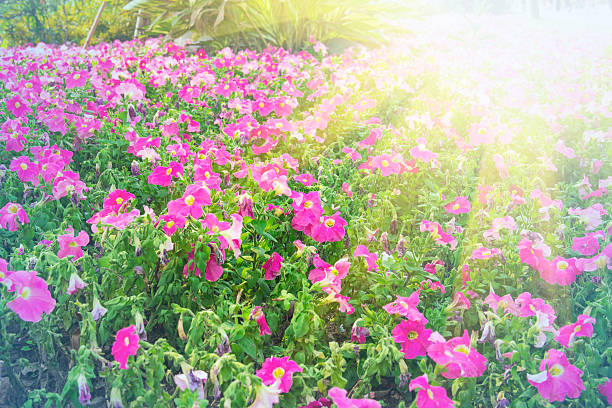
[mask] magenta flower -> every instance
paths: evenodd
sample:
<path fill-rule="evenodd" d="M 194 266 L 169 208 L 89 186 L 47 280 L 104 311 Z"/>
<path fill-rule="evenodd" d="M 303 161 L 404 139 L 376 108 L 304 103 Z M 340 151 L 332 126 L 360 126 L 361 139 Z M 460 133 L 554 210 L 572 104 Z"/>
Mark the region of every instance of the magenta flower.
<path fill-rule="evenodd" d="M 408 297 L 397 296 L 396 300 L 384 306 L 382 308 L 390 314 L 398 314 L 406 318 L 411 321 L 422 323 L 424 326 L 427 322 L 427 320 L 423 314 L 418 311 L 417 307 L 420 301 L 419 294 L 418 292 L 414 292 Z"/>
<path fill-rule="evenodd" d="M 591 256 L 595 254 L 599 251 L 600 247 L 599 240 L 595 234 L 588 234 L 583 237 L 574 237 L 571 249 L 576 252 L 584 256 Z"/>
<path fill-rule="evenodd" d="M 60 235 L 57 239 L 60 246 L 60 250 L 59 250 L 57 255 L 59 259 L 69 256 L 73 256 L 73 261 L 78 259 L 83 256 L 83 252 L 81 247 L 87 245 L 89 242 L 89 237 L 87 233 L 83 230 L 75 237 L 73 234 L 72 229 L 69 234 Z"/>
<path fill-rule="evenodd" d="M 36 187 L 39 183 L 38 176 L 40 172 L 40 168 L 38 164 L 34 162 L 31 162 L 29 157 L 25 156 L 20 156 L 12 159 L 12 160 L 9 166 L 9 170 L 16 172 L 19 178 L 23 182 L 31 182 Z"/>
<path fill-rule="evenodd" d="M 372 170 L 379 169 L 383 177 L 389 176 L 393 174 L 400 174 L 402 169 L 400 164 L 393 161 L 393 157 L 387 154 L 383 154 L 383 155 L 372 157 L 370 163 Z"/>
<path fill-rule="evenodd" d="M 80 180 L 80 175 L 70 171 L 64 171 L 57 174 L 53 182 L 52 192 L 53 196 L 56 200 L 66 196 L 77 197 L 82 200 L 85 199 L 83 192 L 88 190 L 85 183 Z M 43 180 L 46 176 L 43 170 Z"/>
<path fill-rule="evenodd" d="M 565 354 L 561 351 L 554 349 L 550 349 L 546 354 L 539 367 L 542 371 L 536 375 L 527 374 L 527 378 L 529 383 L 538 389 L 539 394 L 545 399 L 550 402 L 559 401 L 564 401 L 566 397 L 573 398 L 578 398 L 585 388 L 581 376 L 583 373 L 580 369 L 569 363 Z"/>
<path fill-rule="evenodd" d="M 499 250 L 500 249 L 494 248 L 490 249 L 483 246 L 482 246 L 474 250 L 473 251 L 470 258 L 473 259 L 485 260 L 491 258 L 495 256 L 498 256 L 503 253 Z"/>
<path fill-rule="evenodd" d="M 433 332 L 431 329 L 426 329 L 424 323 L 417 321 L 409 321 L 403 320 L 392 330 L 393 340 L 401 345 L 401 351 L 403 352 L 406 359 L 412 359 L 417 357 L 426 355 L 428 347 L 433 343 L 429 341 L 429 338 Z"/>
<path fill-rule="evenodd" d="M 423 138 L 419 138 L 415 141 L 417 142 L 417 146 L 410 149 L 410 153 L 414 159 L 418 159 L 426 162 L 430 162 L 433 160 L 437 159 L 439 155 L 427 149 L 426 146 L 427 140 Z"/>
<path fill-rule="evenodd" d="M 168 208 L 169 214 L 176 215 L 180 215 L 184 217 L 190 216 L 198 220 L 203 214 L 202 206 L 207 206 L 211 204 L 210 191 L 199 184 L 190 184 L 186 189 L 182 197 L 176 200 L 170 201 L 168 204 Z"/>
<path fill-rule="evenodd" d="M 520 312 L 519 316 L 522 317 L 536 316 L 536 312 L 540 312 L 548 316 L 551 325 L 556 318 L 555 311 L 552 306 L 548 305 L 543 299 L 539 298 L 532 298 L 531 293 L 527 292 L 523 292 L 517 296 L 516 301 L 520 308 Z"/>
<path fill-rule="evenodd" d="M 170 186 L 173 177 L 177 177 L 178 174 L 182 175 L 184 171 L 183 167 L 180 163 L 176 162 L 171 162 L 168 167 L 159 166 L 154 169 L 148 176 L 148 183 L 150 184 L 162 186 Z"/>
<path fill-rule="evenodd" d="M 375 271 L 379 270 L 377 263 L 377 253 L 370 253 L 365 245 L 358 245 L 355 250 L 353 256 L 356 257 L 364 257 L 367 263 L 368 267 L 368 271 L 374 270 Z"/>
<path fill-rule="evenodd" d="M 255 306 L 251 312 L 249 317 L 252 321 L 254 318 L 256 322 L 259 327 L 261 336 L 267 335 L 271 335 L 271 331 L 265 318 L 265 314 L 262 310 L 261 306 Z"/>
<path fill-rule="evenodd" d="M 350 266 L 350 264 L 345 257 L 339 260 L 332 266 L 324 261 L 317 255 L 313 261 L 315 269 L 311 270 L 308 277 L 309 280 L 314 283 L 319 282 L 323 282 L 323 290 L 329 292 L 330 289 L 337 293 L 341 291 L 341 281 L 347 276 Z"/>
<path fill-rule="evenodd" d="M 220 233 L 220 232 L 228 230 L 232 225 L 228 222 L 220 222 L 215 214 L 209 213 L 204 218 L 201 222 L 202 227 L 207 229 L 207 235 L 215 235 Z"/>
<path fill-rule="evenodd" d="M 612 406 L 612 379 L 609 378 L 606 383 L 602 384 L 598 386 L 598 389 L 602 395 L 603 396 L 607 399 L 609 405 Z"/>
<path fill-rule="evenodd" d="M 66 84 L 66 89 L 71 89 L 77 87 L 83 87 L 86 83 L 89 77 L 88 71 L 83 70 L 76 72 L 71 74 L 65 78 Z"/>
<path fill-rule="evenodd" d="M 571 347 L 576 337 L 587 337 L 591 338 L 593 335 L 593 325 L 597 320 L 587 315 L 581 314 L 575 323 L 561 327 L 554 339 L 565 347 Z"/>
<path fill-rule="evenodd" d="M 135 356 L 139 347 L 139 341 L 140 339 L 133 324 L 129 326 L 119 330 L 116 335 L 111 351 L 114 358 L 120 365 L 120 369 L 128 369 L 127 363 L 129 356 Z"/>
<path fill-rule="evenodd" d="M 293 177 L 294 180 L 299 182 L 303 184 L 305 186 L 310 186 L 313 184 L 317 183 L 317 180 L 309 173 L 305 173 L 303 174 L 297 175 Z"/>
<path fill-rule="evenodd" d="M 293 203 L 291 204 L 295 215 L 292 221 L 292 227 L 298 231 L 310 232 L 313 226 L 317 225 L 323 213 L 323 209 L 321 205 L 320 197 L 318 191 L 314 191 L 306 194 L 297 192 L 292 195 Z"/>
<path fill-rule="evenodd" d="M 5 259 L 1 258 L 0 259 L 0 282 L 1 282 L 5 281 L 12 272 L 8 270 L 8 263 Z M 12 283 L 6 285 L 9 287 L 9 290 L 12 285 Z"/>
<path fill-rule="evenodd" d="M 519 306 L 515 303 L 511 295 L 507 294 L 502 297 L 499 296 L 494 293 L 492 287 L 489 294 L 484 300 L 482 304 L 486 304 L 497 314 L 503 313 L 501 314 L 509 313 L 515 316 L 519 316 L 520 312 Z"/>
<path fill-rule="evenodd" d="M 7 229 L 10 231 L 15 231 L 19 228 L 17 222 L 23 225 L 29 223 L 29 219 L 25 211 L 20 204 L 8 202 L 5 206 L 0 209 L 0 227 Z"/>
<path fill-rule="evenodd" d="M 275 251 L 265 263 L 264 262 L 263 268 L 265 269 L 265 273 L 264 278 L 267 280 L 271 280 L 280 275 L 281 266 L 284 258 Z"/>
<path fill-rule="evenodd" d="M 372 399 L 365 398 L 361 399 L 352 399 L 347 397 L 347 391 L 338 387 L 334 387 L 329 390 L 328 395 L 332 400 L 334 404 L 336 404 L 337 408 L 381 408 L 381 404 Z"/>
<path fill-rule="evenodd" d="M 463 336 L 453 338 L 447 341 L 434 343 L 427 349 L 427 353 L 436 363 L 445 367 L 447 369 L 441 374 L 446 378 L 452 379 L 462 377 L 478 377 L 483 374 L 486 369 L 487 363 L 487 359 L 470 346 L 470 338 L 466 329 Z"/>
<path fill-rule="evenodd" d="M 464 196 L 458 197 L 452 202 L 444 206 L 445 212 L 453 214 L 461 214 L 470 212 L 471 206 L 469 200 Z"/>
<path fill-rule="evenodd" d="M 568 258 L 568 259 L 557 256 L 556 258 L 551 261 L 541 261 L 539 268 L 540 277 L 550 284 L 556 284 L 565 286 L 570 285 L 576 280 L 577 275 L 581 274 L 576 265 L 576 258 Z"/>
<path fill-rule="evenodd" d="M 409 390 L 412 391 L 418 389 L 416 397 L 416 402 L 417 408 L 447 408 L 454 407 L 454 403 L 447 395 L 446 390 L 442 387 L 429 385 L 427 374 L 425 374 L 412 380 L 409 385 Z"/>
<path fill-rule="evenodd" d="M 185 227 L 186 222 L 186 218 L 180 215 L 174 215 L 166 214 L 168 215 L 163 215 L 159 217 L 159 221 L 164 221 L 165 223 L 162 229 L 168 236 L 172 236 L 177 230 L 177 229 L 181 229 Z"/>
<path fill-rule="evenodd" d="M 266 359 L 261 368 L 255 374 L 261 379 L 263 384 L 267 386 L 271 385 L 280 380 L 280 385 L 279 389 L 281 393 L 285 393 L 289 391 L 292 385 L 292 374 L 296 372 L 302 372 L 303 370 L 295 361 L 291 360 L 287 357 L 275 358 L 277 357 L 271 357 Z"/>
<path fill-rule="evenodd" d="M 135 198 L 133 194 L 124 190 L 116 189 L 109 193 L 108 197 L 104 200 L 103 204 L 103 208 L 110 210 L 117 213 L 123 210 L 127 207 L 129 201 Z"/>
<path fill-rule="evenodd" d="M 213 282 L 218 280 L 223 274 L 223 268 L 219 263 L 215 251 L 211 251 L 210 257 L 207 263 L 205 273 L 205 278 L 209 281 Z M 223 251 L 222 253 L 223 257 L 225 256 Z M 221 260 L 224 261 L 224 259 Z"/>
<path fill-rule="evenodd" d="M 23 100 L 19 95 L 15 95 L 11 98 L 6 100 L 6 107 L 12 114 L 18 118 L 22 117 L 23 118 L 28 115 L 32 113 L 32 109 L 29 107 L 28 103 Z"/>
<path fill-rule="evenodd" d="M 427 231 L 430 232 L 432 239 L 437 243 L 441 245 L 449 245 L 450 249 L 453 250 L 457 247 L 457 242 L 453 236 L 445 232 L 444 231 L 439 223 L 426 220 L 422 220 L 420 227 L 420 231 L 423 232 Z"/>
<path fill-rule="evenodd" d="M 318 242 L 336 242 L 342 240 L 344 237 L 346 232 L 344 228 L 348 223 L 341 217 L 337 211 L 333 216 L 323 216 L 320 223 L 314 226 L 312 233 L 312 238 Z"/>
<path fill-rule="evenodd" d="M 491 228 L 483 233 L 484 238 L 490 240 L 500 240 L 500 231 L 503 229 L 507 229 L 510 231 L 515 231 L 517 228 L 514 218 L 508 215 L 508 216 L 493 219 Z"/>
<path fill-rule="evenodd" d="M 42 313 L 50 314 L 54 308 L 56 301 L 52 298 L 45 280 L 37 276 L 36 272 L 16 271 L 10 274 L 10 279 L 12 286 L 8 292 L 16 292 L 17 297 L 11 301 L 6 305 L 17 314 L 22 320 L 32 322 L 37 322 L 41 320 Z"/>

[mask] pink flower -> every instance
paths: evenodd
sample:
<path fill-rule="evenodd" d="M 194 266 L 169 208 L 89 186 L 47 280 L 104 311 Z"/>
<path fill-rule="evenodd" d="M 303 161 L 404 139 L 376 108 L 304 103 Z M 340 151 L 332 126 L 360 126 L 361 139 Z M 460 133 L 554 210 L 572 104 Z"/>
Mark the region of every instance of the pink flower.
<path fill-rule="evenodd" d="M 506 216 L 501 218 L 496 218 L 493 220 L 491 228 L 483 233 L 484 238 L 490 240 L 500 240 L 500 231 L 504 228 L 514 232 L 517 228 L 514 218 L 510 216 Z"/>
<path fill-rule="evenodd" d="M 412 359 L 417 357 L 426 355 L 427 349 L 432 343 L 428 340 L 433 331 L 425 328 L 424 324 L 418 321 L 409 321 L 403 320 L 393 329 L 392 333 L 394 341 L 401 344 L 401 351 L 403 352 L 406 359 Z"/>
<path fill-rule="evenodd" d="M 8 270 L 8 263 L 5 259 L 1 258 L 0 259 L 0 282 L 1 282 L 5 281 L 12 272 Z M 9 288 L 12 287 L 12 283 L 9 283 L 5 282 Z"/>
<path fill-rule="evenodd" d="M 374 270 L 375 271 L 379 270 L 377 263 L 377 253 L 370 253 L 365 245 L 358 245 L 355 250 L 353 256 L 356 257 L 364 257 L 367 263 L 368 267 L 368 271 Z"/>
<path fill-rule="evenodd" d="M 180 215 L 172 215 L 169 214 L 165 215 L 159 216 L 159 220 L 166 222 L 162 228 L 166 235 L 171 236 L 175 233 L 177 229 L 181 229 L 185 227 L 186 222 L 186 218 Z"/>
<path fill-rule="evenodd" d="M 80 181 L 80 175 L 70 171 L 63 171 L 57 175 L 53 183 L 52 191 L 53 197 L 57 200 L 63 197 L 68 196 L 81 199 L 81 200 L 85 199 L 83 192 L 88 190 L 84 182 Z M 43 170 L 43 179 L 45 178 L 45 174 Z"/>
<path fill-rule="evenodd" d="M 341 241 L 344 237 L 346 232 L 344 228 L 348 223 L 341 217 L 337 211 L 333 216 L 323 216 L 321 222 L 312 229 L 312 238 L 318 242 L 332 242 Z"/>
<path fill-rule="evenodd" d="M 576 279 L 577 275 L 581 274 L 576 265 L 576 258 L 568 258 L 568 259 L 557 256 L 556 258 L 551 261 L 540 262 L 540 277 L 550 284 L 569 285 L 573 283 Z"/>
<path fill-rule="evenodd" d="M 609 378 L 606 383 L 599 385 L 598 388 L 601 394 L 605 397 L 606 397 L 609 405 L 612 406 L 612 379 Z"/>
<path fill-rule="evenodd" d="M 129 326 L 119 330 L 116 334 L 115 340 L 113 344 L 111 352 L 115 360 L 120 363 L 120 369 L 128 369 L 127 363 L 129 356 L 135 356 L 139 347 L 139 337 L 133 324 Z"/>
<path fill-rule="evenodd" d="M 184 172 L 183 167 L 180 163 L 176 162 L 171 162 L 168 167 L 158 166 L 149 174 L 148 179 L 148 183 L 150 184 L 162 186 L 169 186 L 172 181 L 172 177 L 176 177 Z"/>
<path fill-rule="evenodd" d="M 81 87 L 85 85 L 89 77 L 89 73 L 84 70 L 80 70 L 82 71 L 75 72 L 71 74 L 65 78 L 66 84 L 66 89 L 71 89 L 77 87 Z"/>
<path fill-rule="evenodd" d="M 444 232 L 440 224 L 436 222 L 432 222 L 427 220 L 422 220 L 420 227 L 421 232 L 429 231 L 432 237 L 435 242 L 441 245 L 449 245 L 450 249 L 453 250 L 457 247 L 457 242 L 453 236 Z"/>
<path fill-rule="evenodd" d="M 77 293 L 78 291 L 79 290 L 87 286 L 88 284 L 83 281 L 76 273 L 72 273 L 69 280 L 69 284 L 66 293 L 70 295 Z"/>
<path fill-rule="evenodd" d="M 169 214 L 186 217 L 190 216 L 198 220 L 203 214 L 202 206 L 207 206 L 211 204 L 211 199 L 209 190 L 198 184 L 190 184 L 186 189 L 182 197 L 176 200 L 171 201 L 167 204 L 168 208 Z"/>
<path fill-rule="evenodd" d="M 532 298 L 531 293 L 527 292 L 523 292 L 516 297 L 516 302 L 520 307 L 520 311 L 519 316 L 522 317 L 536 316 L 536 312 L 540 312 L 544 314 L 548 317 L 550 324 L 556 319 L 555 311 L 552 306 L 548 305 L 543 299 L 539 298 Z"/>
<path fill-rule="evenodd" d="M 18 296 L 6 305 L 17 314 L 22 320 L 32 322 L 37 322 L 41 320 L 42 312 L 49 314 L 53 311 L 56 301 L 52 298 L 45 280 L 37 276 L 36 272 L 16 271 L 10 274 L 10 279 L 12 286 L 8 292 L 15 292 Z"/>
<path fill-rule="evenodd" d="M 28 103 L 23 100 L 19 95 L 16 95 L 11 98 L 6 100 L 6 107 L 12 114 L 18 118 L 23 117 L 23 118 L 28 115 L 32 113 L 32 109 L 29 107 Z"/>
<path fill-rule="evenodd" d="M 309 173 L 305 173 L 303 174 L 297 175 L 293 177 L 295 181 L 299 182 L 305 186 L 310 186 L 313 184 L 317 183 L 317 180 Z"/>
<path fill-rule="evenodd" d="M 31 182 L 36 187 L 39 183 L 38 176 L 40 172 L 40 169 L 38 164 L 34 162 L 31 162 L 29 157 L 25 156 L 20 156 L 12 159 L 9 167 L 11 171 L 17 172 L 19 179 L 23 182 Z"/>
<path fill-rule="evenodd" d="M 401 165 L 393 161 L 393 157 L 387 154 L 382 155 L 373 157 L 370 163 L 372 170 L 377 169 L 381 170 L 381 174 L 384 178 L 393 174 L 400 174 L 401 170 Z"/>
<path fill-rule="evenodd" d="M 350 198 L 352 198 L 353 194 L 353 192 L 352 192 L 349 184 L 345 182 L 342 185 L 342 191 Z"/>
<path fill-rule="evenodd" d="M 214 235 L 218 234 L 222 231 L 228 230 L 232 225 L 228 222 L 220 222 L 215 214 L 209 213 L 205 217 L 201 222 L 202 227 L 207 229 L 207 235 Z"/>
<path fill-rule="evenodd" d="M 275 358 L 277 357 L 271 357 L 266 359 L 261 368 L 255 373 L 262 381 L 264 385 L 268 386 L 280 380 L 280 385 L 279 389 L 281 393 L 285 393 L 289 391 L 292 385 L 292 374 L 296 372 L 302 372 L 303 370 L 295 361 L 291 360 L 287 357 Z"/>
<path fill-rule="evenodd" d="M 593 335 L 593 325 L 596 321 L 595 319 L 587 315 L 581 314 L 575 323 L 563 326 L 559 329 L 558 333 L 555 337 L 555 340 L 565 347 L 571 347 L 576 337 L 587 337 L 591 338 Z"/>
<path fill-rule="evenodd" d="M 538 389 L 539 394 L 545 399 L 550 402 L 559 401 L 564 401 L 566 397 L 573 398 L 578 398 L 585 388 L 581 376 L 584 372 L 569 363 L 565 354 L 561 351 L 554 349 L 550 349 L 546 354 L 539 367 L 542 371 L 536 375 L 527 374 L 527 378 L 529 383 Z"/>
<path fill-rule="evenodd" d="M 447 408 L 454 407 L 454 403 L 447 395 L 446 390 L 442 387 L 429 385 L 427 374 L 425 374 L 412 380 L 409 385 L 409 390 L 412 391 L 419 389 L 416 396 L 416 402 L 417 408 Z"/>
<path fill-rule="evenodd" d="M 83 256 L 83 252 L 81 247 L 87 245 L 89 242 L 89 237 L 86 231 L 82 230 L 75 238 L 72 231 L 68 234 L 61 235 L 57 238 L 60 248 L 57 255 L 59 259 L 69 256 L 73 256 L 73 261 L 78 259 Z"/>
<path fill-rule="evenodd" d="M 425 147 L 427 140 L 423 138 L 419 138 L 415 141 L 417 142 L 417 146 L 410 149 L 410 153 L 414 159 L 422 160 L 426 162 L 430 162 L 433 160 L 437 159 L 439 155 L 429 150 Z"/>
<path fill-rule="evenodd" d="M 584 256 L 591 256 L 595 254 L 599 251 L 600 247 L 599 241 L 596 234 L 588 234 L 583 237 L 574 237 L 571 249 L 576 252 Z"/>
<path fill-rule="evenodd" d="M 328 395 L 332 400 L 334 404 L 336 404 L 337 408 L 381 408 L 381 404 L 374 400 L 366 398 L 360 399 L 352 399 L 347 397 L 347 391 L 338 387 L 334 387 L 329 390 Z"/>
<path fill-rule="evenodd" d="M 556 145 L 556 150 L 563 155 L 569 159 L 572 159 L 576 157 L 575 153 L 573 149 L 566 146 L 563 140 L 559 140 Z"/>
<path fill-rule="evenodd" d="M 130 200 L 134 199 L 136 197 L 134 195 L 124 190 L 119 189 L 115 189 L 109 193 L 109 196 L 104 200 L 103 204 L 103 208 L 110 210 L 117 213 L 126 208 Z"/>
<path fill-rule="evenodd" d="M 502 297 L 499 296 L 494 293 L 492 287 L 489 294 L 484 300 L 482 304 L 487 304 L 496 314 L 503 313 L 501 314 L 509 313 L 515 316 L 519 316 L 520 312 L 519 307 L 514 301 L 511 295 L 507 294 Z"/>
<path fill-rule="evenodd" d="M 20 204 L 8 202 L 5 206 L 0 209 L 0 227 L 7 229 L 10 231 L 15 231 L 19 228 L 17 222 L 23 225 L 29 223 L 29 219 L 25 211 Z"/>
<path fill-rule="evenodd" d="M 469 213 L 471 209 L 470 201 L 464 196 L 458 197 L 452 202 L 444 206 L 445 212 L 453 214 L 458 214 Z"/>
<path fill-rule="evenodd" d="M 427 353 L 436 363 L 445 366 L 446 370 L 442 374 L 445 378 L 474 377 L 478 377 L 483 374 L 486 369 L 487 363 L 487 359 L 470 346 L 470 338 L 466 329 L 463 336 L 453 338 L 447 341 L 435 343 L 428 348 Z"/>
<path fill-rule="evenodd" d="M 314 265 L 316 268 L 310 271 L 308 278 L 312 283 L 323 282 L 323 290 L 328 293 L 332 291 L 336 293 L 341 291 L 341 281 L 347 276 L 350 266 L 350 264 L 345 257 L 339 260 L 332 266 L 324 261 L 316 255 L 313 261 Z"/>
<path fill-rule="evenodd" d="M 271 280 L 280 275 L 281 266 L 284 258 L 275 251 L 270 257 L 264 264 L 263 267 L 265 270 L 265 274 L 264 276 L 265 280 Z"/>
<path fill-rule="evenodd" d="M 223 274 L 223 268 L 219 263 L 215 251 L 211 251 L 210 257 L 207 263 L 205 273 L 205 278 L 209 281 L 213 282 L 218 280 Z M 225 256 L 223 251 L 222 253 L 223 257 Z M 224 259 L 221 260 L 224 261 Z"/>
<path fill-rule="evenodd" d="M 262 310 L 261 306 L 255 306 L 250 314 L 250 320 L 254 319 L 259 327 L 261 336 L 267 335 L 271 335 L 271 332 L 266 320 L 264 312 Z"/>
<path fill-rule="evenodd" d="M 236 258 L 241 255 L 240 249 L 242 242 L 241 238 L 243 225 L 242 218 L 239 214 L 231 214 L 232 222 L 232 226 L 228 229 L 220 232 L 219 240 L 222 249 L 230 248 L 233 252 Z"/>
<path fill-rule="evenodd" d="M 490 249 L 483 246 L 482 246 L 474 250 L 473 250 L 473 251 L 470 258 L 472 259 L 476 259 L 485 260 L 491 258 L 495 256 L 499 256 L 502 252 L 499 249 L 495 248 Z"/>
<path fill-rule="evenodd" d="M 323 209 L 321 203 L 318 190 L 304 194 L 305 193 L 294 192 L 292 196 L 293 202 L 291 205 L 294 211 L 295 216 L 294 217 L 291 224 L 294 229 L 298 231 L 303 231 L 308 233 L 319 221 L 323 213 Z"/>
<path fill-rule="evenodd" d="M 414 292 L 408 297 L 397 296 L 396 300 L 384 306 L 382 308 L 390 314 L 398 314 L 412 321 L 419 322 L 423 324 L 427 324 L 427 320 L 423 314 L 418 311 L 417 307 L 420 301 L 419 294 L 418 292 Z"/>

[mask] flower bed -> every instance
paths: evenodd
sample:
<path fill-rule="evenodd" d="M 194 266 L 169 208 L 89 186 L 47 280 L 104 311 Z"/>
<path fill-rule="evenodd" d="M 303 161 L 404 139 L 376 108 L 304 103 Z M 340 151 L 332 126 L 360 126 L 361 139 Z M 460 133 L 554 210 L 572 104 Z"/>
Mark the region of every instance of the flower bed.
<path fill-rule="evenodd" d="M 469 53 L 464 39 L 448 36 L 437 42 L 424 35 L 379 51 L 351 49 L 341 56 L 327 56 L 325 46 L 315 43 L 310 53 L 270 49 L 260 53 L 225 49 L 212 56 L 153 40 L 98 45 L 92 48 L 39 46 L 1 50 L 0 65 L 2 195 L 0 199 L 0 357 L 4 404 L 66 403 L 123 406 L 322 407 L 416 406 L 421 407 L 545 407 L 549 405 L 603 407 L 611 396 L 610 307 L 612 150 L 611 58 L 580 43 L 552 57 L 539 55 L 536 47 L 497 49 L 501 63 L 489 60 L 491 46 L 504 39 L 483 37 Z"/>

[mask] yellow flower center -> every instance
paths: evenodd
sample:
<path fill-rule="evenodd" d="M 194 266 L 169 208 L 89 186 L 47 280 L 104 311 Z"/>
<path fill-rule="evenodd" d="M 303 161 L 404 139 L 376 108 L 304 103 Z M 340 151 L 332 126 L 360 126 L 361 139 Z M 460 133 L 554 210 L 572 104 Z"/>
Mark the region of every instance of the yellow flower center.
<path fill-rule="evenodd" d="M 186 89 L 187 93 L 190 93 L 194 90 L 190 87 Z"/>
<path fill-rule="evenodd" d="M 123 202 L 124 201 L 122 197 L 118 197 L 116 200 L 116 204 L 119 205 L 121 205 Z"/>
<path fill-rule="evenodd" d="M 15 102 L 15 108 L 19 108 L 21 104 L 19 102 Z"/>
<path fill-rule="evenodd" d="M 125 346 L 129 346 L 130 343 L 129 338 L 130 337 L 125 337 L 124 342 Z"/>
<path fill-rule="evenodd" d="M 263 108 L 265 106 L 263 102 L 260 102 L 259 105 L 260 108 Z"/>
<path fill-rule="evenodd" d="M 389 162 L 386 160 L 382 160 L 381 163 L 382 167 L 387 167 L 389 166 Z"/>
<path fill-rule="evenodd" d="M 25 300 L 26 300 L 30 297 L 31 293 L 31 289 L 29 287 L 25 287 L 21 289 L 20 296 Z"/>
<path fill-rule="evenodd" d="M 34 86 L 30 83 L 26 83 L 25 87 L 29 89 L 33 87 Z"/>
<path fill-rule="evenodd" d="M 429 399 L 434 400 L 433 391 L 432 393 L 431 389 L 427 389 L 427 394 Z"/>
<path fill-rule="evenodd" d="M 453 210 L 458 210 L 460 208 L 460 204 L 456 203 L 453 207 Z"/>
<path fill-rule="evenodd" d="M 483 251 L 482 254 L 483 256 L 487 257 L 491 255 L 491 251 L 490 251 L 486 250 L 488 251 Z"/>
<path fill-rule="evenodd" d="M 23 163 L 21 163 L 20 166 L 22 170 L 26 170 L 28 168 L 27 164 Z"/>
<path fill-rule="evenodd" d="M 487 132 L 486 128 L 480 128 L 479 131 L 480 134 L 483 135 Z"/>
<path fill-rule="evenodd" d="M 11 136 L 12 139 L 17 139 L 19 135 L 18 134 L 17 132 L 14 132 Z"/>
<path fill-rule="evenodd" d="M 466 345 L 460 344 L 454 348 L 454 352 L 458 352 L 462 353 L 466 355 L 469 355 L 469 349 Z"/>
<path fill-rule="evenodd" d="M 204 174 L 205 178 L 208 178 L 206 179 L 210 178 L 211 175 L 207 170 Z"/>
<path fill-rule="evenodd" d="M 201 154 L 198 155 L 198 159 L 202 160 L 205 159 L 206 155 L 201 153 Z"/>
<path fill-rule="evenodd" d="M 71 241 L 69 244 L 69 247 L 77 247 L 77 243 L 75 241 Z"/>
<path fill-rule="evenodd" d="M 170 175 L 172 172 L 172 168 L 168 168 L 166 171 L 166 175 Z"/>
<path fill-rule="evenodd" d="M 225 90 L 229 89 L 229 85 L 225 85 L 224 87 L 224 91 Z"/>
<path fill-rule="evenodd" d="M 325 225 L 329 228 L 333 227 L 335 224 L 335 220 L 331 219 L 329 219 L 325 221 Z"/>
<path fill-rule="evenodd" d="M 220 231 L 219 227 L 215 225 L 215 227 L 214 225 L 211 229 L 212 232 L 216 233 Z"/>
<path fill-rule="evenodd" d="M 275 379 L 279 379 L 282 378 L 285 372 L 284 368 L 278 367 L 273 370 L 273 375 Z"/>
<path fill-rule="evenodd" d="M 503 300 L 498 303 L 498 309 L 500 306 L 503 310 L 504 309 L 508 306 L 508 303 L 504 300 Z"/>
<path fill-rule="evenodd" d="M 559 376 L 563 374 L 564 370 L 562 366 L 558 364 L 555 364 L 550 370 L 550 374 L 554 377 L 555 377 Z"/>
<path fill-rule="evenodd" d="M 175 222 L 171 220 L 167 222 L 166 225 L 168 228 L 172 228 L 175 223 Z"/>
<path fill-rule="evenodd" d="M 313 207 L 313 202 L 309 200 L 304 203 L 304 207 L 305 209 L 309 209 Z"/>
<path fill-rule="evenodd" d="M 418 337 L 418 333 L 415 331 L 410 331 L 408 334 L 408 338 L 409 340 L 413 340 L 417 338 Z"/>
<path fill-rule="evenodd" d="M 78 80 L 80 78 L 80 74 L 75 74 L 73 77 L 73 79 Z"/>
<path fill-rule="evenodd" d="M 568 264 L 566 261 L 561 261 L 557 263 L 557 269 L 559 270 L 563 270 L 567 269 L 569 265 Z"/>
<path fill-rule="evenodd" d="M 575 334 L 576 333 L 580 331 L 581 329 L 581 325 L 577 325 L 574 329 Z"/>
<path fill-rule="evenodd" d="M 184 200 L 185 204 L 189 206 L 192 206 L 195 202 L 195 197 L 192 195 L 188 195 Z"/>

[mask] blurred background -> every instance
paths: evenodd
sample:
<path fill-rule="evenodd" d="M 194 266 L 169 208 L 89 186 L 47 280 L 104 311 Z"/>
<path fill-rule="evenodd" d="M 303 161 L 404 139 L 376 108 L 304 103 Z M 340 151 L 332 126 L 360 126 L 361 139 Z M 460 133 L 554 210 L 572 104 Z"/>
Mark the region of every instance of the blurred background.
<path fill-rule="evenodd" d="M 583 23 L 612 27 L 612 0 L 355 0 L 107 0 L 91 44 L 149 36 L 163 36 L 178 42 L 190 42 L 214 48 L 226 46 L 262 49 L 269 45 L 286 47 L 295 50 L 307 48 L 312 37 L 340 50 L 355 43 L 372 46 L 388 42 L 395 34 L 410 32 L 412 19 L 438 15 L 461 14 L 468 15 L 507 14 L 525 18 L 571 25 Z M 67 43 L 83 44 L 102 0 L 0 0 L 0 46 L 7 47 L 41 42 L 58 44 Z"/>

